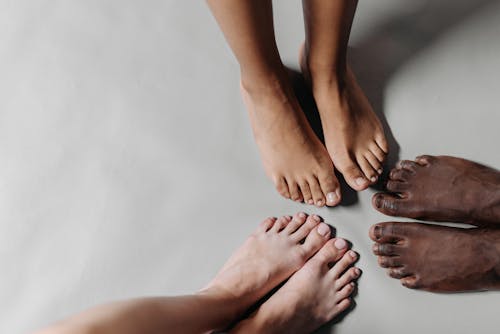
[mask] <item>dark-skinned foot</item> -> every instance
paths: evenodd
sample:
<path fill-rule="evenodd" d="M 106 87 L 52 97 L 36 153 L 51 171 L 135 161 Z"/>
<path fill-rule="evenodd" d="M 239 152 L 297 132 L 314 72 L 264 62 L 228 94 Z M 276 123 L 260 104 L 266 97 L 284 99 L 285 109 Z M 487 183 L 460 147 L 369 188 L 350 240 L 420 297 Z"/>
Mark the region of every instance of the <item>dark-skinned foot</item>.
<path fill-rule="evenodd" d="M 496 224 L 500 222 L 500 172 L 491 168 L 464 159 L 446 156 L 432 156 L 425 155 L 417 157 L 414 161 L 406 160 L 400 161 L 390 173 L 386 188 L 392 194 L 384 193 L 375 194 L 372 201 L 375 208 L 382 213 L 389 215 L 436 221 L 463 222 L 473 223 L 477 225 Z"/>
<path fill-rule="evenodd" d="M 369 237 L 376 242 L 373 247 L 374 254 L 378 256 L 378 262 L 381 267 L 386 268 L 389 276 L 400 280 L 405 287 L 435 292 L 456 292 L 482 290 L 500 290 L 500 230 L 479 228 L 465 229 L 415 223 L 388 222 L 374 225 L 370 228 Z"/>

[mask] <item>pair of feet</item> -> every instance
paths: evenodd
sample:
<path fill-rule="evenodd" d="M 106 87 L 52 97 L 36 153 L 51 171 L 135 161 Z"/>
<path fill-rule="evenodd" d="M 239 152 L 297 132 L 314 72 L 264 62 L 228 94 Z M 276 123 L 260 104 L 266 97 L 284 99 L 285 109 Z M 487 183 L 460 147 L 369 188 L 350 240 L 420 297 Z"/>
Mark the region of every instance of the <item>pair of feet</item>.
<path fill-rule="evenodd" d="M 331 228 L 315 215 L 308 216 L 304 213 L 298 213 L 291 217 L 269 218 L 263 221 L 258 228 L 230 258 L 213 280 L 201 293 L 211 295 L 234 304 L 236 318 L 243 316 L 247 310 L 281 284 L 286 282 L 280 287 L 249 316 L 243 320 L 233 319 L 239 321 L 231 330 L 237 333 L 310 333 L 348 308 L 351 303 L 350 296 L 355 289 L 355 281 L 361 274 L 360 269 L 352 266 L 357 259 L 357 254 L 349 248 L 345 240 L 331 237 Z"/>
<path fill-rule="evenodd" d="M 350 68 L 342 72 L 330 68 L 325 69 L 309 64 L 306 50 L 303 45 L 300 52 L 300 61 L 303 75 L 311 88 L 320 114 L 325 140 L 324 146 L 315 134 L 299 105 L 286 72 L 283 66 L 269 74 L 256 79 L 248 79 L 242 76 L 241 87 L 243 98 L 248 110 L 254 134 L 267 175 L 272 179 L 278 192 L 286 198 L 320 206 L 335 206 L 341 201 L 341 193 L 339 183 L 335 175 L 335 169 L 339 171 L 352 188 L 359 191 L 365 189 L 378 180 L 388 149 L 382 126 Z"/>
<path fill-rule="evenodd" d="M 377 224 L 371 227 L 369 234 L 374 241 L 373 251 L 378 257 L 379 266 L 387 269 L 389 276 L 400 280 L 403 286 L 437 292 L 450 292 L 500 289 L 500 172 L 467 160 L 445 156 L 420 156 L 413 161 L 403 160 L 390 172 L 387 190 L 391 193 L 381 193 L 375 194 L 372 201 L 375 208 L 388 215 L 436 221 L 467 223 L 479 228 L 466 229 L 424 224 L 392 222 Z"/>

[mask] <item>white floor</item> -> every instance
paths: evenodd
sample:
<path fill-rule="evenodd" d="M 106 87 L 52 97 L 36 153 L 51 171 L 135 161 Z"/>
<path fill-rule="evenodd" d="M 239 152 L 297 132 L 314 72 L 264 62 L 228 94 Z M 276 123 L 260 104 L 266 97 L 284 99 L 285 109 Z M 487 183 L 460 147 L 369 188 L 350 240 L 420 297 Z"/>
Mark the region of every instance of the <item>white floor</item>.
<path fill-rule="evenodd" d="M 394 220 L 377 213 L 370 205 L 371 190 L 360 193 L 354 204 L 333 209 L 317 209 L 282 200 L 264 175 L 238 91 L 238 71 L 236 63 L 203 1 L 136 1 L 88 0 L 84 1 L 0 0 L 0 300 L 0 333 L 23 333 L 100 302 L 127 297 L 188 293 L 201 287 L 263 217 L 304 210 L 322 215 L 362 255 L 358 265 L 364 270 L 354 310 L 340 322 L 324 329 L 324 333 L 493 333 L 500 329 L 499 293 L 440 295 L 405 289 L 378 267 L 367 235 L 368 227 L 377 221 Z M 391 158 L 411 158 L 420 153 L 459 155 L 499 167 L 500 111 L 497 100 L 500 83 L 500 2 L 491 0 L 462 1 L 361 1 L 352 35 L 352 57 L 366 89 L 378 111 L 384 113 L 398 143 Z M 276 1 L 276 29 L 284 61 L 296 67 L 296 51 L 303 37 L 300 1 Z"/>

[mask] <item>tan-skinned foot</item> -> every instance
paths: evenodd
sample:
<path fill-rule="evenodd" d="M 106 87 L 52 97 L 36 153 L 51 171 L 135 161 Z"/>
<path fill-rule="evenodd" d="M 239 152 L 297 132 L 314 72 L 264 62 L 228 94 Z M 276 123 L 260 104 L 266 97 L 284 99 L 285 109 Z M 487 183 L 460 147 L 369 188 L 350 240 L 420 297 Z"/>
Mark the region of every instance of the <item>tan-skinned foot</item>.
<path fill-rule="evenodd" d="M 353 267 L 348 269 L 357 259 L 357 253 L 348 250 L 348 245 L 344 239 L 331 239 L 299 270 L 279 289 L 248 318 L 236 325 L 232 332 L 237 333 L 310 333 L 322 325 L 329 321 L 348 308 L 351 302 L 350 297 L 355 288 L 355 281 L 362 272 L 357 268 Z"/>
<path fill-rule="evenodd" d="M 382 166 L 388 152 L 388 146 L 381 123 L 372 108 L 349 66 L 344 73 L 333 73 L 333 69 L 316 68 L 308 63 L 305 47 L 302 45 L 299 56 L 302 71 L 312 90 L 321 118 L 326 146 L 334 165 L 343 175 L 347 183 L 354 189 L 359 191 L 365 189 L 371 184 L 375 183 L 382 172 Z"/>
<path fill-rule="evenodd" d="M 314 133 L 301 109 L 292 88 L 288 77 L 284 71 L 280 75 L 270 79 L 260 80 L 241 80 L 241 88 L 243 99 L 248 110 L 255 139 L 258 146 L 266 173 L 273 181 L 277 190 L 283 197 L 315 205 L 320 207 L 325 205 L 334 206 L 340 202 L 341 196 L 339 184 L 334 172 L 333 164 L 326 149 Z"/>
<path fill-rule="evenodd" d="M 308 216 L 303 213 L 298 213 L 292 217 L 269 218 L 263 221 L 258 228 L 230 258 L 212 281 L 203 291 L 219 296 L 226 296 L 232 300 L 237 299 L 241 313 L 249 307 L 303 266 L 309 258 L 313 256 L 330 238 L 331 234 L 330 227 L 321 221 L 317 215 Z"/>

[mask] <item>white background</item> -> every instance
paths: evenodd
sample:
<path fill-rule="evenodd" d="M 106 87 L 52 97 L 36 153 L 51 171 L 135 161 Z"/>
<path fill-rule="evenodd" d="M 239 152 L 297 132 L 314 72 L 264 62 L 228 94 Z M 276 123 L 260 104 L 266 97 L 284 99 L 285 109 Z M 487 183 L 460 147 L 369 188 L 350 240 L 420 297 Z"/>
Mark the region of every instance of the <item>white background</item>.
<path fill-rule="evenodd" d="M 284 200 L 275 191 L 262 170 L 245 111 L 238 94 L 238 66 L 203 1 L 21 0 L 0 0 L 0 333 L 23 333 L 98 303 L 137 296 L 169 295 L 192 292 L 206 284 L 229 255 L 264 217 L 304 211 L 322 215 L 362 255 L 358 265 L 363 269 L 355 309 L 340 322 L 323 330 L 328 333 L 490 333 L 500 331 L 499 293 L 440 295 L 404 289 L 397 280 L 388 278 L 372 256 L 367 231 L 371 224 L 388 219 L 371 208 L 372 189 L 361 193 L 353 205 L 331 209 L 318 209 Z M 363 85 L 378 112 L 384 113 L 401 150 L 394 143 L 392 158 L 411 158 L 420 153 L 459 155 L 499 167 L 500 5 L 499 1 L 364 0 L 359 5 L 351 38 L 352 58 Z M 283 59 L 289 65 L 296 68 L 296 54 L 303 37 L 300 1 L 275 1 L 276 30 Z"/>

